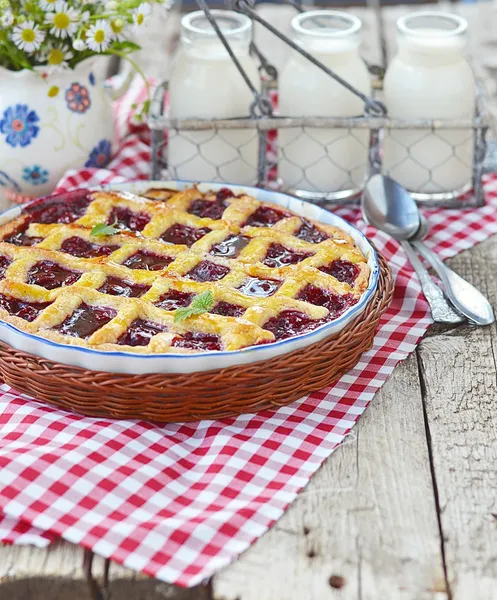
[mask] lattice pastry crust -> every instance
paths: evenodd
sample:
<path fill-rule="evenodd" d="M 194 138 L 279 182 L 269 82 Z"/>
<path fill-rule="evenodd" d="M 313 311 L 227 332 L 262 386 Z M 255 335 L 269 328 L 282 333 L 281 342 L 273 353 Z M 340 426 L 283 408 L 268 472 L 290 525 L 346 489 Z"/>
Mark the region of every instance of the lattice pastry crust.
<path fill-rule="evenodd" d="M 349 235 L 337 228 L 304 219 L 279 206 L 260 202 L 248 195 L 234 196 L 228 189 L 202 195 L 195 187 L 182 191 L 150 189 L 143 198 L 126 193 L 79 191 L 28 207 L 17 219 L 0 226 L 0 318 L 24 331 L 58 342 L 103 350 L 142 353 L 180 353 L 233 350 L 282 339 L 310 331 L 335 318 L 357 302 L 367 288 L 370 274 L 367 262 Z M 190 305 L 196 296 L 208 291 L 213 295 L 210 311 L 175 321 L 175 309 Z M 98 235 L 98 226 L 112 225 L 111 235 Z"/>

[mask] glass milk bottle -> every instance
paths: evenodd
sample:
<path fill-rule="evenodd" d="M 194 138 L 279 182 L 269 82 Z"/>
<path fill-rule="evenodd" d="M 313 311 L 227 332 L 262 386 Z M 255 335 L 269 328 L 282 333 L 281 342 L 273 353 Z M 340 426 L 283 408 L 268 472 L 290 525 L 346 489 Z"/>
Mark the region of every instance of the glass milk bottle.
<path fill-rule="evenodd" d="M 302 197 L 338 199 L 359 191 L 363 184 L 367 168 L 369 134 L 367 130 L 352 130 L 332 128 L 307 128 L 280 129 L 278 133 L 279 157 L 279 175 L 285 188 Z M 359 54 L 361 23 L 359 19 L 346 13 L 328 10 L 316 10 L 300 14 L 291 21 L 294 40 L 304 49 L 364 94 L 371 95 L 371 82 L 367 68 Z M 364 115 L 364 102 L 294 50 L 280 76 L 279 85 L 279 112 L 281 116 L 353 117 Z"/>
<path fill-rule="evenodd" d="M 388 68 L 384 82 L 385 103 L 390 117 L 401 119 L 473 119 L 475 111 L 476 88 L 473 73 L 463 54 L 466 43 L 467 22 L 457 15 L 426 11 L 408 14 L 397 21 L 398 41 L 398 52 Z M 383 154 L 383 170 L 416 195 L 420 199 L 435 198 L 464 192 L 470 186 L 472 173 L 473 133 L 471 129 L 456 130 L 440 129 L 433 133 L 421 130 L 388 131 L 385 135 Z"/>
<path fill-rule="evenodd" d="M 169 99 L 170 117 L 180 119 L 225 119 L 248 116 L 253 96 L 202 10 L 183 16 L 181 23 L 181 47 L 172 70 L 169 86 Z M 168 160 L 170 177 L 183 180 L 221 181 L 242 184 L 252 184 L 256 182 L 258 145 L 256 130 L 209 130 L 200 131 L 169 131 Z M 247 16 L 227 10 L 211 10 L 212 14 L 251 81 L 259 90 L 260 80 L 257 65 L 248 53 L 252 37 L 252 22 Z"/>

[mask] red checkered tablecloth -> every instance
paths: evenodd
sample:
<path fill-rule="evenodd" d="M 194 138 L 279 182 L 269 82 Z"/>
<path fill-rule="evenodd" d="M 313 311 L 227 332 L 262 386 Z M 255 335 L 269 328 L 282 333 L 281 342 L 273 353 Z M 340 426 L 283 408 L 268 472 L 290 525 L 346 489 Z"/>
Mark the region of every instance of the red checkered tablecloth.
<path fill-rule="evenodd" d="M 397 242 L 365 226 L 355 208 L 336 211 L 366 233 L 388 260 L 397 281 L 394 301 L 383 317 L 373 347 L 339 382 L 281 409 L 216 421 L 158 426 L 151 423 L 87 418 L 51 408 L 2 384 L 0 388 L 0 540 L 11 543 L 33 543 L 42 547 L 59 536 L 127 566 L 169 582 L 185 586 L 194 585 L 229 563 L 265 532 L 282 514 L 326 458 L 340 444 L 399 361 L 411 354 L 430 323 L 427 304 L 421 294 L 419 283 Z M 433 210 L 427 215 L 432 229 L 427 243 L 445 259 L 497 233 L 497 176 L 486 178 L 486 207 L 471 211 Z M 63 188 L 147 177 L 149 154 L 147 142 L 139 128 L 123 139 L 120 150 L 107 169 L 70 172 L 61 184 Z M 120 105 L 122 112 L 132 104 L 128 96 Z M 121 131 L 127 128 L 127 120 L 119 113 Z"/>

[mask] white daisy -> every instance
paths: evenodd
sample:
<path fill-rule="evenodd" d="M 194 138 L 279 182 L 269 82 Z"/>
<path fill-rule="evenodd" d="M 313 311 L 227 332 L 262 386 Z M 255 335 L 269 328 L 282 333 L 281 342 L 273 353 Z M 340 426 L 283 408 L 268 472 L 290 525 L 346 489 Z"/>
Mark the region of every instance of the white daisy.
<path fill-rule="evenodd" d="M 112 39 L 116 41 L 123 41 L 126 39 L 125 32 L 126 28 L 126 24 L 123 19 L 118 18 L 111 20 L 110 24 L 112 31 Z"/>
<path fill-rule="evenodd" d="M 82 51 L 86 50 L 87 47 L 85 43 L 82 39 L 78 39 L 74 40 L 72 45 L 74 50 L 78 51 Z"/>
<path fill-rule="evenodd" d="M 88 30 L 86 34 L 86 43 L 88 47 L 95 52 L 105 52 L 112 41 L 112 30 L 108 22 L 103 19 L 98 19 Z"/>
<path fill-rule="evenodd" d="M 133 20 L 135 25 L 135 29 L 141 26 L 152 12 L 152 8 L 148 2 L 142 2 L 133 12 Z"/>
<path fill-rule="evenodd" d="M 3 28 L 7 28 L 13 25 L 14 21 L 14 17 L 12 13 L 13 12 L 7 11 L 1 16 L 0 20 L 0 24 Z"/>
<path fill-rule="evenodd" d="M 67 2 L 63 0 L 58 0 L 54 4 L 52 3 L 50 11 L 46 14 L 45 23 L 51 25 L 50 33 L 57 37 L 64 38 L 72 35 L 76 32 L 80 15 L 78 11 L 68 6 Z"/>
<path fill-rule="evenodd" d="M 66 48 L 61 48 L 53 47 L 48 50 L 47 57 L 47 62 L 49 66 L 55 68 L 54 70 L 64 69 L 68 67 L 68 62 L 74 55 L 70 50 Z"/>
<path fill-rule="evenodd" d="M 55 3 L 56 5 L 57 0 L 39 0 L 40 7 L 45 10 L 53 10 Z"/>
<path fill-rule="evenodd" d="M 20 24 L 14 28 L 12 36 L 13 41 L 17 47 L 29 53 L 34 52 L 39 49 L 45 38 L 45 33 L 39 30 L 38 26 L 31 20 Z"/>

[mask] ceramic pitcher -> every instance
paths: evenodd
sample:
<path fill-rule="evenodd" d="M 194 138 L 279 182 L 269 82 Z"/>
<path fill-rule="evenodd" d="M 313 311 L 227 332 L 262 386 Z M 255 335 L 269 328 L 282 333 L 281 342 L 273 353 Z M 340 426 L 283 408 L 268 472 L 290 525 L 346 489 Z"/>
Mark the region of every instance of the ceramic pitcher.
<path fill-rule="evenodd" d="M 46 195 L 52 191 L 65 171 L 70 168 L 99 167 L 105 166 L 112 155 L 114 142 L 114 128 L 109 96 L 103 84 L 105 65 L 104 57 L 92 57 L 78 64 L 74 70 L 61 70 L 57 72 L 49 72 L 46 67 L 37 67 L 33 70 L 10 71 L 0 67 L 0 196 L 14 201 L 25 195 L 29 197 Z"/>

